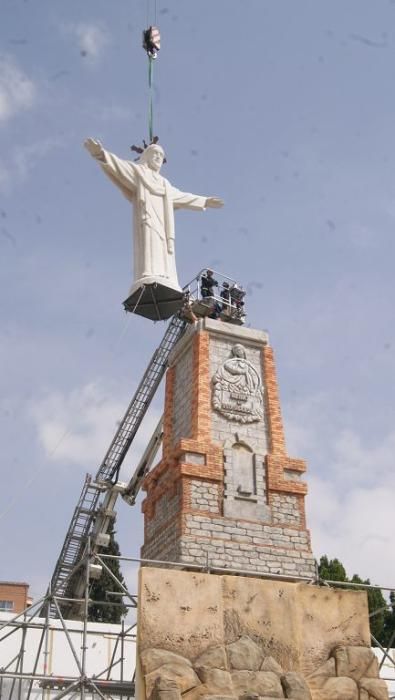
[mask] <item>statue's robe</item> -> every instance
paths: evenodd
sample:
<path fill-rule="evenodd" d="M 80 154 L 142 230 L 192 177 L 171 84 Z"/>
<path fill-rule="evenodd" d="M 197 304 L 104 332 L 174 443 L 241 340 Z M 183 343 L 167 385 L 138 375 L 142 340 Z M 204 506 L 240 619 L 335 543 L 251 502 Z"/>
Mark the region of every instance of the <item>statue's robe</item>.
<path fill-rule="evenodd" d="M 103 154 L 99 161 L 104 172 L 119 188 L 128 200 L 133 203 L 134 217 L 133 222 L 134 256 L 134 279 L 130 294 L 142 285 L 157 282 L 174 289 L 180 290 L 176 269 L 174 246 L 174 209 L 181 208 L 196 210 L 204 210 L 206 206 L 206 197 L 183 192 L 175 188 L 162 176 L 154 171 L 146 165 L 123 160 L 103 149 Z"/>

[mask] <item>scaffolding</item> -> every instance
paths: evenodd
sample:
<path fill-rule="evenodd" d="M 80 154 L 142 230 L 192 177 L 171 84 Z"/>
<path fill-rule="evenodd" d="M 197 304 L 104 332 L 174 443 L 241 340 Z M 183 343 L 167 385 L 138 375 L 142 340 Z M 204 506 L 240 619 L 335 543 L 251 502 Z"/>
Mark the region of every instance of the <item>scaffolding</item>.
<path fill-rule="evenodd" d="M 59 603 L 65 600 L 48 590 L 45 596 L 36 601 L 26 610 L 0 624 L 0 700 L 58 700 L 62 698 L 86 700 L 125 700 L 135 696 L 135 667 L 127 661 L 126 646 L 134 645 L 134 659 L 137 633 L 136 621 L 126 622 L 132 611 L 136 614 L 138 601 L 136 593 L 130 592 L 128 586 L 113 573 L 109 565 L 111 559 L 143 566 L 155 566 L 195 571 L 217 575 L 225 574 L 299 583 L 304 582 L 314 586 L 351 587 L 364 590 L 377 589 L 388 594 L 393 588 L 364 584 L 322 580 L 318 576 L 314 579 L 276 574 L 258 574 L 248 570 L 211 566 L 208 558 L 205 566 L 139 558 L 98 553 L 90 549 L 89 540 L 82 564 L 85 575 L 85 586 L 82 598 L 69 601 L 83 606 L 83 616 L 81 622 L 64 619 Z M 90 568 L 92 564 L 101 567 L 108 572 L 118 590 L 111 593 L 128 611 L 117 632 L 112 631 L 113 643 L 110 662 L 92 672 L 92 658 L 98 654 L 88 643 L 89 637 L 93 633 L 88 622 L 90 604 L 115 605 L 111 600 L 93 601 L 89 598 L 90 584 Z M 63 674 L 51 673 L 48 663 L 51 641 L 54 629 L 62 635 L 70 657 L 74 665 L 73 671 Z M 395 700 L 395 660 L 393 647 L 395 639 L 395 631 L 385 649 L 372 634 L 372 642 L 378 653 L 381 678 L 392 683 L 390 690 L 390 700 Z M 29 662 L 26 653 L 31 630 L 35 631 L 35 649 L 30 648 Z M 15 642 L 9 658 L 6 658 L 8 641 L 14 636 Z M 95 634 L 109 637 L 109 630 L 103 625 Z M 53 605 L 57 610 L 58 620 L 51 619 L 49 612 Z M 44 606 L 47 612 L 45 618 L 35 616 Z M 371 617 L 383 611 L 379 609 L 371 613 Z"/>

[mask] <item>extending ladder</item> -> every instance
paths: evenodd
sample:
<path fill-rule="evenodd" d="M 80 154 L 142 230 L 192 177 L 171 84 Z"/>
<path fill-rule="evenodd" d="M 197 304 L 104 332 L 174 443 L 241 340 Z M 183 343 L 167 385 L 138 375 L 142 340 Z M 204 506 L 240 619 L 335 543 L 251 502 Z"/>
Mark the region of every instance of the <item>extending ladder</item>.
<path fill-rule="evenodd" d="M 113 439 L 94 480 L 88 475 L 85 480 L 82 491 L 73 514 L 64 542 L 51 579 L 50 592 L 58 598 L 69 598 L 73 596 L 78 585 L 78 576 L 74 577 L 72 573 L 81 561 L 88 537 L 91 533 L 95 516 L 97 512 L 104 482 L 116 483 L 120 468 L 165 373 L 170 353 L 187 328 L 188 322 L 180 312 L 171 319 L 160 344 L 154 353 Z M 51 603 L 50 616 L 57 616 L 56 607 Z M 45 606 L 41 610 L 42 615 L 46 613 Z"/>

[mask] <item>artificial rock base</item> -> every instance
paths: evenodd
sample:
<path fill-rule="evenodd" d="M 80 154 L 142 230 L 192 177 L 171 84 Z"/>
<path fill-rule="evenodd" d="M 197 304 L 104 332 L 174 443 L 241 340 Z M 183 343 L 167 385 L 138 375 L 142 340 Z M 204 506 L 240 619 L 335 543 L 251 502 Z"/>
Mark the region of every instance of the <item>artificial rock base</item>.
<path fill-rule="evenodd" d="M 294 700 L 388 700 L 386 684 L 378 678 L 377 661 L 370 647 L 367 600 L 364 592 L 336 590 L 305 584 L 263 580 L 248 577 L 224 576 L 143 567 L 140 571 L 139 591 L 138 650 L 136 699 L 141 700 L 218 700 L 290 698 Z"/>

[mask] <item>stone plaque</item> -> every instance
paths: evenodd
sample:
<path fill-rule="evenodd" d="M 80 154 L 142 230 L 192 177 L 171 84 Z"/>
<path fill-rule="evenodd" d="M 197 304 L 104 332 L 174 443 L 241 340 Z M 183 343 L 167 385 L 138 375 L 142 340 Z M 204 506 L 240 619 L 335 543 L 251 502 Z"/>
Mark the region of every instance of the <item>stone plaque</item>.
<path fill-rule="evenodd" d="M 242 344 L 235 344 L 232 348 L 232 356 L 219 367 L 213 378 L 212 404 L 214 408 L 228 419 L 242 423 L 249 423 L 261 420 L 264 416 L 263 395 L 263 388 L 258 371 L 246 357 L 246 350 Z"/>

